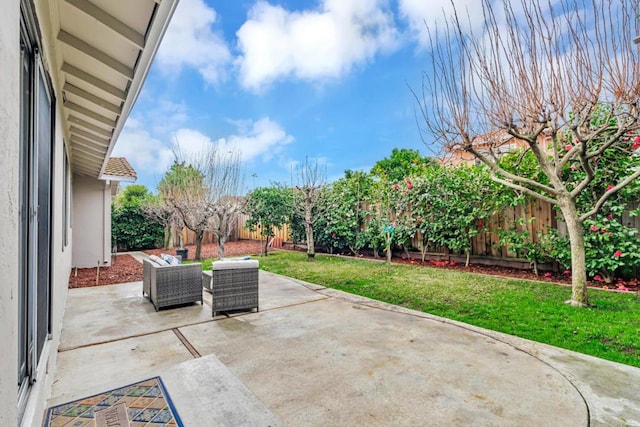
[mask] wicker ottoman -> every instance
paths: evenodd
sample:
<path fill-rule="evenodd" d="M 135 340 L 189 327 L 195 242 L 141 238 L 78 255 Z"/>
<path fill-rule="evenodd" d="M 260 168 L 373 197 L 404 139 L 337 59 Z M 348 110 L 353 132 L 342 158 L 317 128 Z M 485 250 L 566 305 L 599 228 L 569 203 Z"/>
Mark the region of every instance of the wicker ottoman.
<path fill-rule="evenodd" d="M 255 309 L 259 311 L 258 294 L 258 268 L 259 264 L 257 260 L 221 260 L 213 263 L 211 272 L 212 316 L 222 311 L 239 310 L 245 309 L 250 310 Z"/>
<path fill-rule="evenodd" d="M 212 289 L 212 283 L 211 285 L 212 279 L 212 271 L 207 270 L 202 272 L 202 285 L 205 291 L 211 293 Z"/>

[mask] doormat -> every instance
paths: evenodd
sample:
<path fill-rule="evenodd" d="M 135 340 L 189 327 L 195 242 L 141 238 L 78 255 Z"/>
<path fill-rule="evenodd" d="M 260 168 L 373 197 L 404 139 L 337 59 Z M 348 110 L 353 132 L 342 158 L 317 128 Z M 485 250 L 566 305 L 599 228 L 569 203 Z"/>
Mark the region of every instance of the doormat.
<path fill-rule="evenodd" d="M 71 426 L 76 427 L 97 427 L 108 426 L 159 427 L 163 426 L 182 427 L 183 425 L 159 376 L 67 403 L 51 407 L 47 410 L 43 425 L 45 427 Z"/>

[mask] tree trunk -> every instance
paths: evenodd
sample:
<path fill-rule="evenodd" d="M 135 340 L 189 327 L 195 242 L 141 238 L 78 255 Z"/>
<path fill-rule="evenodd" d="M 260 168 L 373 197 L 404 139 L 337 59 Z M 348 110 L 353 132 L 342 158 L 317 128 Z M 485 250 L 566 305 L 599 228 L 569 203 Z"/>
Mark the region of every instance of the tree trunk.
<path fill-rule="evenodd" d="M 580 220 L 575 206 L 575 202 L 570 201 L 561 202 L 560 206 L 567 228 L 570 240 L 571 254 L 572 292 L 572 298 L 565 302 L 573 306 L 584 307 L 588 306 L 588 299 L 586 283 L 586 265 L 585 248 L 583 226 Z"/>
<path fill-rule="evenodd" d="M 197 232 L 196 233 L 196 245 L 195 260 L 197 261 L 201 260 L 201 254 L 203 235 L 203 231 L 199 231 Z"/>
<path fill-rule="evenodd" d="M 469 250 L 465 250 L 466 257 L 465 262 L 465 267 L 469 267 L 470 263 L 470 255 L 471 251 Z"/>
<path fill-rule="evenodd" d="M 268 250 L 269 240 L 269 236 L 267 236 L 265 237 L 264 252 L 264 256 L 268 256 Z"/>
<path fill-rule="evenodd" d="M 172 229 L 171 224 L 168 224 L 164 226 L 164 249 L 167 250 L 171 249 L 172 245 Z"/>
<path fill-rule="evenodd" d="M 305 201 L 305 219 L 305 229 L 307 244 L 307 257 L 308 261 L 313 261 L 315 256 L 315 245 L 313 228 L 312 211 L 313 207 L 311 198 L 308 195 Z"/>
<path fill-rule="evenodd" d="M 224 246 L 227 240 L 227 236 L 226 235 L 225 235 L 218 236 L 217 254 L 219 260 L 220 259 L 224 258 Z"/>
<path fill-rule="evenodd" d="M 309 261 L 313 261 L 315 256 L 315 249 L 314 234 L 312 225 L 306 222 L 305 227 L 307 243 L 307 256 Z"/>

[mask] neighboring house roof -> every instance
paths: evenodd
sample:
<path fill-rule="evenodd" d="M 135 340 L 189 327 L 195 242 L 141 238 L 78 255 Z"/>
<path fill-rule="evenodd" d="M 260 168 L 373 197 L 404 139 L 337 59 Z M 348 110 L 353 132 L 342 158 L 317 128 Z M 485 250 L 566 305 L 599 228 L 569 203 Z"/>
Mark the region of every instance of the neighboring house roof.
<path fill-rule="evenodd" d="M 109 158 L 101 179 L 125 182 L 135 182 L 137 175 L 133 168 L 125 158 L 121 157 L 113 157 Z"/>
<path fill-rule="evenodd" d="M 51 24 L 43 30 L 53 34 L 52 53 L 48 58 L 52 81 L 63 108 L 63 130 L 69 151 L 73 173 L 103 179 L 108 159 L 128 117 L 148 73 L 150 65 L 168 25 L 178 0 L 117 1 L 107 0 L 50 0 L 40 2 L 43 6 L 42 13 L 48 15 Z"/>
<path fill-rule="evenodd" d="M 516 138 L 503 129 L 497 129 L 475 137 L 472 142 L 474 148 L 481 152 L 492 152 L 496 155 L 507 153 L 517 149 L 527 147 L 527 144 L 524 140 Z M 457 165 L 463 163 L 469 164 L 478 163 L 474 155 L 466 151 L 461 146 L 456 146 L 446 150 L 448 154 L 445 158 L 440 159 L 440 164 L 450 164 Z M 549 141 L 550 137 L 543 133 L 538 138 L 538 144 L 542 146 L 543 151 L 548 151 L 547 144 L 543 144 Z"/>
<path fill-rule="evenodd" d="M 482 147 L 483 146 L 501 146 L 509 142 L 515 138 L 506 131 L 502 129 L 498 129 L 476 137 L 473 141 L 473 145 Z"/>

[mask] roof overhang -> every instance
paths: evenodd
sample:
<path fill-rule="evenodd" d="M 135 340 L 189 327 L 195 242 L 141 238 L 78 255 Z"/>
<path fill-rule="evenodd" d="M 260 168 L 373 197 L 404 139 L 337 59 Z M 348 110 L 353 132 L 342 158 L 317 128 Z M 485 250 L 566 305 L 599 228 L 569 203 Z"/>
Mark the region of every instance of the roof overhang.
<path fill-rule="evenodd" d="M 162 38 L 179 0 L 54 0 L 48 2 L 54 57 L 50 66 L 54 68 L 53 78 L 57 93 L 62 95 L 63 124 L 72 166 L 75 173 L 105 179 L 105 168 L 111 153 L 140 92 Z"/>
<path fill-rule="evenodd" d="M 125 182 L 135 182 L 137 178 L 137 174 L 126 158 L 121 157 L 113 158 L 115 157 L 110 157 L 104 170 L 101 176 L 102 180 Z"/>

